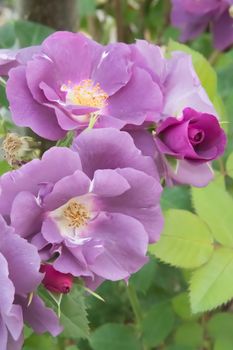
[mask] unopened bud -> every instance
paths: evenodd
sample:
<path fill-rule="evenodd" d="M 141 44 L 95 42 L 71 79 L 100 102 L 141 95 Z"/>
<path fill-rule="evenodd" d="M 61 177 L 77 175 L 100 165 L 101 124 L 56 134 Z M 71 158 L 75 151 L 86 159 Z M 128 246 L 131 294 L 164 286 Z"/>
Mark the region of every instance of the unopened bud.
<path fill-rule="evenodd" d="M 11 167 L 16 168 L 30 161 L 35 158 L 38 158 L 40 154 L 40 148 L 39 150 L 40 143 L 35 141 L 32 137 L 26 136 L 21 137 L 14 133 L 8 133 L 2 144 L 2 148 L 4 153 L 4 157 Z"/>
<path fill-rule="evenodd" d="M 45 273 L 44 279 L 43 279 L 42 283 L 45 287 L 45 288 L 51 292 L 57 293 L 61 293 L 65 294 L 69 293 L 72 287 L 73 283 L 73 276 L 70 274 L 65 274 L 58 271 L 54 269 L 52 265 L 48 264 L 43 264 L 45 265 L 41 265 L 40 272 Z"/>

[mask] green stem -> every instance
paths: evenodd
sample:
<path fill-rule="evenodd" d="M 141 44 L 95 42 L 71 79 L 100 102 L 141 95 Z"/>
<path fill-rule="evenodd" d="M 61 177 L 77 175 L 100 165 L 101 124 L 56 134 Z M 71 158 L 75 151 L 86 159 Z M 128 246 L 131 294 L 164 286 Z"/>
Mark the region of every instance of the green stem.
<path fill-rule="evenodd" d="M 143 316 L 139 301 L 137 295 L 136 291 L 132 284 L 129 284 L 127 288 L 127 292 L 130 303 L 135 316 L 137 326 L 140 328 L 143 318 Z"/>
<path fill-rule="evenodd" d="M 0 85 L 2 85 L 5 89 L 6 85 L 6 82 L 1 76 L 0 79 Z"/>
<path fill-rule="evenodd" d="M 226 173 L 223 159 L 221 158 L 219 158 L 218 161 L 220 169 L 220 173 L 224 176 L 226 176 Z"/>
<path fill-rule="evenodd" d="M 211 54 L 208 60 L 210 64 L 214 66 L 217 62 L 221 54 L 222 53 L 216 50 L 214 50 Z"/>
<path fill-rule="evenodd" d="M 150 349 L 147 345 L 143 343 L 142 334 L 142 328 L 143 314 L 141 308 L 136 291 L 133 285 L 131 284 L 129 284 L 127 288 L 127 292 L 130 303 L 135 316 L 136 324 L 137 328 L 139 332 L 139 336 L 141 341 L 142 347 L 143 350 L 150 350 Z"/>

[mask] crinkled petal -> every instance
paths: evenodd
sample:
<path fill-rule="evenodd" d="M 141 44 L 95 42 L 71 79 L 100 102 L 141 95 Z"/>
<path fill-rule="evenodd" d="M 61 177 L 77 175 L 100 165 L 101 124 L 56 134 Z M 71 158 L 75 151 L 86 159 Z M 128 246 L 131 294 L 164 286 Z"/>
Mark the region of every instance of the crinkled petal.
<path fill-rule="evenodd" d="M 129 80 L 131 76 L 131 69 L 132 65 L 131 58 L 131 52 L 129 48 L 126 44 L 120 43 L 112 44 L 107 46 L 101 56 L 99 61 L 97 65 L 92 73 L 92 78 L 95 84 L 99 83 L 101 88 L 110 96 L 117 92 L 121 88 L 126 85 Z"/>
<path fill-rule="evenodd" d="M 11 312 L 4 316 L 4 321 L 8 329 L 8 330 L 12 337 L 14 341 L 17 341 L 20 337 L 23 331 L 24 324 L 23 319 L 22 309 L 21 306 L 17 305 L 12 305 Z"/>
<path fill-rule="evenodd" d="M 18 302 L 19 301 L 23 308 L 23 314 L 25 322 L 31 326 L 35 332 L 40 334 L 47 332 L 51 333 L 55 337 L 64 329 L 60 326 L 58 317 L 52 309 L 47 308 L 42 300 L 38 296 L 34 296 L 29 306 L 27 304 L 27 300 L 23 298 L 18 298 Z"/>
<path fill-rule="evenodd" d="M 44 206 L 45 210 L 51 210 L 59 207 L 63 205 L 67 202 L 72 198 L 83 195 L 89 192 L 90 180 L 82 171 L 78 170 L 71 175 L 64 177 L 55 184 L 51 193 L 47 195 L 44 201 Z"/>
<path fill-rule="evenodd" d="M 40 282 L 41 282 L 42 276 L 39 272 L 40 264 L 40 258 L 37 251 L 36 247 L 35 247 L 24 239 L 19 236 L 15 233 L 5 231 L 0 233 L 0 250 L 7 260 L 8 264 L 9 272 L 10 279 L 13 281 L 16 293 L 17 294 L 21 294 L 23 295 L 31 292 L 36 289 Z"/>
<path fill-rule="evenodd" d="M 127 123 L 139 125 L 145 121 L 147 113 L 151 112 L 157 116 L 157 112 L 159 112 L 162 110 L 163 98 L 162 93 L 157 83 L 153 81 L 151 75 L 143 69 L 135 67 L 131 78 L 128 84 L 108 99 L 108 104 L 103 114 L 108 114 L 114 117 L 116 117 Z"/>
<path fill-rule="evenodd" d="M 14 198 L 20 191 L 28 191 L 35 195 L 37 195 L 39 191 L 41 183 L 47 183 L 49 182 L 54 183 L 68 175 L 72 174 L 77 170 L 82 168 L 81 162 L 78 153 L 64 147 L 53 147 L 44 153 L 41 160 L 35 159 L 21 167 L 20 169 L 6 173 L 0 178 L 0 210 L 2 214 L 9 215 Z M 65 163 L 65 166 L 61 166 Z"/>
<path fill-rule="evenodd" d="M 95 260 L 94 264 L 90 267 L 92 271 L 101 277 L 112 280 L 119 280 L 127 277 L 131 274 L 139 270 L 147 261 L 146 253 L 147 249 L 148 239 L 147 235 L 142 225 L 135 219 L 125 215 L 119 214 L 101 214 L 95 222 L 93 222 L 93 227 L 88 228 L 93 232 L 92 236 L 103 242 L 104 250 Z"/>
<path fill-rule="evenodd" d="M 91 186 L 91 192 L 100 196 L 107 197 L 118 196 L 130 189 L 130 186 L 127 180 L 116 171 L 114 170 L 108 169 L 104 169 L 106 170 L 97 170 L 95 171 Z"/>
<path fill-rule="evenodd" d="M 8 334 L 7 349 L 8 350 L 20 350 L 22 349 L 24 340 L 23 333 L 21 333 L 20 337 L 16 340 L 14 340 L 10 334 Z"/>
<path fill-rule="evenodd" d="M 42 209 L 39 203 L 37 198 L 29 192 L 23 191 L 17 194 L 13 202 L 11 213 L 11 226 L 13 226 L 18 234 L 22 237 L 26 237 L 32 234 L 37 233 L 40 229 L 42 221 Z"/>
<path fill-rule="evenodd" d="M 226 49 L 233 44 L 233 18 L 229 16 L 228 8 L 220 17 L 219 19 L 213 22 L 213 26 L 214 44 L 215 48 L 221 51 Z"/>
<path fill-rule="evenodd" d="M 1 287 L 0 300 L 0 310 L 2 314 L 9 314 L 14 300 L 14 295 L 15 291 L 14 286 L 12 282 L 9 278 L 9 273 L 7 261 L 5 257 L 0 252 L 0 267 L 1 265 L 0 272 L 0 283 Z"/>
<path fill-rule="evenodd" d="M 167 77 L 165 81 L 165 103 L 163 113 L 166 116 L 171 116 L 175 117 L 181 115 L 184 108 L 189 107 L 193 108 L 204 113 L 209 113 L 213 115 L 217 115 L 217 114 L 205 91 L 202 87 L 200 83 L 199 79 L 195 72 L 192 64 L 192 60 L 191 56 L 183 53 L 178 52 L 173 54 L 173 56 L 168 65 L 168 73 Z"/>
<path fill-rule="evenodd" d="M 3 319 L 2 318 L 0 314 L 0 349 L 4 350 L 8 350 L 7 347 L 8 336 L 8 332 L 5 324 Z"/>
<path fill-rule="evenodd" d="M 74 83 L 78 83 L 84 79 L 89 79 L 91 73 L 95 65 L 99 63 L 99 58 L 103 51 L 104 47 L 80 33 L 63 32 L 57 32 L 49 36 L 42 44 L 43 51 L 54 64 L 58 73 L 58 79 L 61 84 L 66 84 L 70 81 Z"/>
<path fill-rule="evenodd" d="M 63 246 L 61 254 L 55 261 L 53 267 L 57 270 L 63 273 L 70 273 L 74 276 L 91 276 L 92 278 L 92 273 L 89 268 L 88 270 L 87 262 L 84 256 L 83 257 L 82 247 L 74 247 L 70 249 L 70 248 Z"/>
<path fill-rule="evenodd" d="M 134 62 L 140 67 L 146 70 L 151 74 L 153 78 L 157 83 L 161 83 L 163 81 L 165 73 L 165 61 L 161 48 L 148 42 L 145 40 L 138 40 L 137 39 L 136 44 L 131 45 L 131 47 L 133 54 Z"/>
<path fill-rule="evenodd" d="M 208 163 L 198 164 L 191 162 L 183 160 L 179 161 L 177 170 L 173 176 L 172 176 L 175 181 L 182 184 L 188 184 L 192 186 L 201 187 L 208 185 L 208 183 L 212 180 L 214 176 L 214 172 L 213 171 Z"/>
<path fill-rule="evenodd" d="M 152 177 L 140 171 L 128 168 L 126 169 L 118 169 L 117 172 L 126 179 L 131 188 L 129 190 L 118 196 L 110 198 L 106 197 L 100 197 L 100 206 L 102 211 L 120 213 L 136 218 L 141 223 L 142 223 L 148 235 L 150 242 L 153 242 L 159 238 L 163 227 L 163 218 L 160 207 L 160 197 L 162 190 L 160 183 Z"/>
<path fill-rule="evenodd" d="M 131 136 L 127 133 L 111 128 L 104 129 L 94 129 L 85 131 L 76 138 L 71 148 L 78 153 L 81 159 L 84 172 L 92 179 L 95 171 L 99 169 L 112 169 L 130 167 L 143 171 L 155 177 L 158 177 L 157 170 L 152 158 L 151 157 L 143 156 L 141 152 L 136 147 Z"/>
<path fill-rule="evenodd" d="M 13 120 L 17 125 L 30 127 L 36 133 L 41 136 L 51 140 L 56 140 L 64 137 L 65 133 L 58 125 L 56 116 L 53 109 L 44 106 L 35 101 L 32 96 L 29 89 L 26 81 L 25 72 L 25 67 L 21 66 L 10 70 L 6 89 L 7 95 L 10 105 Z"/>

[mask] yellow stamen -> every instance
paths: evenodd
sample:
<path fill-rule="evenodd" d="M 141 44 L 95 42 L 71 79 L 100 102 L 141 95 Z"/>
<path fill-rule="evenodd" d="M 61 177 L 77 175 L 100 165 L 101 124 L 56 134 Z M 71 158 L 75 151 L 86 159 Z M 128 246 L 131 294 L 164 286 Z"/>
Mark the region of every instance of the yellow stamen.
<path fill-rule="evenodd" d="M 107 93 L 101 88 L 99 83 L 98 83 L 94 85 L 93 81 L 90 79 L 86 79 L 88 80 L 82 80 L 78 85 L 74 85 L 69 81 L 67 85 L 63 84 L 61 87 L 61 91 L 63 91 L 67 92 L 66 98 L 68 102 L 77 105 L 81 106 L 85 106 L 99 108 L 99 109 L 104 108 L 107 104 L 106 100 L 107 102 L 108 97 Z"/>
<path fill-rule="evenodd" d="M 82 204 L 74 200 L 71 200 L 66 207 L 63 212 L 65 217 L 68 222 L 68 225 L 69 227 L 78 228 L 82 226 L 85 226 L 90 218 L 90 214 L 87 208 Z"/>
<path fill-rule="evenodd" d="M 229 14 L 232 19 L 233 17 L 233 6 L 232 4 L 229 8 Z"/>
<path fill-rule="evenodd" d="M 28 308 L 31 304 L 34 296 L 34 294 L 32 291 L 28 296 L 28 301 L 27 306 Z"/>

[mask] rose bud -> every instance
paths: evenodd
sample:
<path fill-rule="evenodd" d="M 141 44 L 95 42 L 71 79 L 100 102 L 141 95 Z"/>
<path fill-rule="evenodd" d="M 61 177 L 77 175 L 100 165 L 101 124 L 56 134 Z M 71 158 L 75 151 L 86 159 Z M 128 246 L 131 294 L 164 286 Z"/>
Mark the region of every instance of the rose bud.
<path fill-rule="evenodd" d="M 45 273 L 44 279 L 43 279 L 42 283 L 45 287 L 47 289 L 51 292 L 57 293 L 61 293 L 65 294 L 69 293 L 72 287 L 73 283 L 73 276 L 70 274 L 65 274 L 58 271 L 54 269 L 52 265 L 48 264 L 41 265 L 40 272 Z"/>
<path fill-rule="evenodd" d="M 221 128 L 217 118 L 210 114 L 198 112 L 191 108 L 184 108 L 182 117 L 180 118 L 169 117 L 159 125 L 156 131 L 156 143 L 160 152 L 164 154 L 172 156 L 179 159 L 184 159 L 201 163 L 210 161 L 216 159 L 224 153 L 226 142 L 226 136 L 224 130 Z"/>

